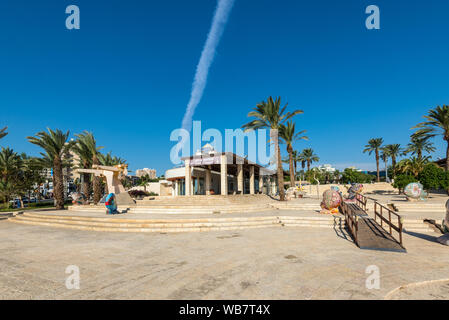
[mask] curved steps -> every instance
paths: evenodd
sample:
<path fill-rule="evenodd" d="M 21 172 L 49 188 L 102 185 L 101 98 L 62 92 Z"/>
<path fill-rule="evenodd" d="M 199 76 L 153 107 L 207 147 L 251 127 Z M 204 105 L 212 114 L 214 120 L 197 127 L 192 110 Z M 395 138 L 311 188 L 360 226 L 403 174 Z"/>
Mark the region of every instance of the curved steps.
<path fill-rule="evenodd" d="M 8 219 L 12 222 L 24 224 L 66 228 L 81 230 L 119 232 L 155 232 L 164 233 L 187 232 L 196 232 L 230 230 L 273 227 L 306 227 L 327 228 L 344 227 L 344 219 L 339 217 L 306 217 L 284 216 L 241 217 L 229 218 L 175 219 L 140 219 L 85 217 L 73 216 L 51 215 L 47 215 L 36 213 L 26 213 Z"/>

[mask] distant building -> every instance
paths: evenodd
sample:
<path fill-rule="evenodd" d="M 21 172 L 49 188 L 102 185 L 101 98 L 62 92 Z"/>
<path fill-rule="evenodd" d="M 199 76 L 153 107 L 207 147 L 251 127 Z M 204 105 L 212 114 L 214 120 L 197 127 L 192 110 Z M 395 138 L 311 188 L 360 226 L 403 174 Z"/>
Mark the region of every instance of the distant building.
<path fill-rule="evenodd" d="M 348 169 L 350 169 L 358 172 L 362 172 L 362 170 L 355 167 L 356 166 L 352 166 L 347 168 Z"/>
<path fill-rule="evenodd" d="M 337 169 L 333 167 L 329 164 L 326 164 L 322 165 L 317 167 L 317 168 L 322 171 L 329 172 L 335 172 L 336 170 Z"/>
<path fill-rule="evenodd" d="M 142 169 L 137 169 L 135 173 L 137 177 L 141 177 L 147 175 L 148 175 L 150 179 L 155 179 L 157 178 L 156 171 L 155 169 L 144 168 Z"/>

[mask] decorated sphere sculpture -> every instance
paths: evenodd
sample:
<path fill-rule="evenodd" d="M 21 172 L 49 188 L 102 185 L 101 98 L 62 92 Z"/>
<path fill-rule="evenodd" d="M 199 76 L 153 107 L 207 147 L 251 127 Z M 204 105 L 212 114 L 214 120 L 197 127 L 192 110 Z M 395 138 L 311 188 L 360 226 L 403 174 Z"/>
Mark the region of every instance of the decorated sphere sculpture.
<path fill-rule="evenodd" d="M 350 188 L 349 187 L 347 199 L 351 201 L 355 201 L 357 193 L 361 193 L 363 190 L 363 185 L 358 183 L 353 183 Z"/>
<path fill-rule="evenodd" d="M 115 194 L 113 193 L 109 193 L 105 200 L 105 205 L 107 210 L 107 214 L 118 214 L 116 201 L 115 197 Z"/>
<path fill-rule="evenodd" d="M 72 200 L 72 204 L 77 205 L 83 205 L 87 203 L 87 199 L 86 196 L 82 193 L 75 192 L 71 194 Z"/>
<path fill-rule="evenodd" d="M 324 191 L 322 200 L 321 205 L 322 210 L 321 213 L 326 214 L 332 214 L 339 213 L 338 207 L 339 207 L 342 201 L 341 194 L 337 191 L 329 189 L 329 190 Z"/>
<path fill-rule="evenodd" d="M 442 223 L 442 230 L 444 233 L 443 235 L 436 239 L 437 241 L 438 242 L 444 245 L 449 246 L 449 199 L 446 203 L 446 213 L 445 218 Z"/>
<path fill-rule="evenodd" d="M 427 193 L 425 192 L 422 184 L 418 182 L 414 182 L 407 185 L 404 190 L 404 194 L 407 196 L 408 200 L 425 200 L 427 196 Z"/>

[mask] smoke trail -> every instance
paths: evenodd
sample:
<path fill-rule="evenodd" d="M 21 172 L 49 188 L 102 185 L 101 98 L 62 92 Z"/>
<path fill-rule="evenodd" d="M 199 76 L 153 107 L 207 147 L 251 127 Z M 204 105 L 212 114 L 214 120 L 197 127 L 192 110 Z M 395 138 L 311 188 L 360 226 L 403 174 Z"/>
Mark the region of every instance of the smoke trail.
<path fill-rule="evenodd" d="M 199 103 L 201 99 L 207 82 L 208 72 L 214 57 L 215 51 L 223 32 L 234 2 L 234 0 L 219 0 L 213 17 L 212 24 L 197 67 L 192 87 L 192 91 L 182 123 L 182 128 L 190 132 L 192 124 L 192 118 L 196 107 Z"/>

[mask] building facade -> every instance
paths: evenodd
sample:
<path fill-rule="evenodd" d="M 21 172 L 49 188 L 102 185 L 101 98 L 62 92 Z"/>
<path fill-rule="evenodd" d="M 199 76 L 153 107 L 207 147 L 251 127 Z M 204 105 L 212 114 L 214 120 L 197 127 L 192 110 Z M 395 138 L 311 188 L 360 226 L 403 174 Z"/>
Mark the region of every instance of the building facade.
<path fill-rule="evenodd" d="M 165 171 L 165 179 L 172 182 L 172 195 L 176 196 L 207 195 L 222 194 L 220 195 L 241 194 L 255 194 L 259 193 L 270 194 L 276 194 L 277 189 L 275 176 L 276 172 L 268 169 L 230 152 L 217 152 L 213 150 L 207 152 L 203 152 L 194 156 L 181 158 L 184 162 L 184 166 Z"/>

